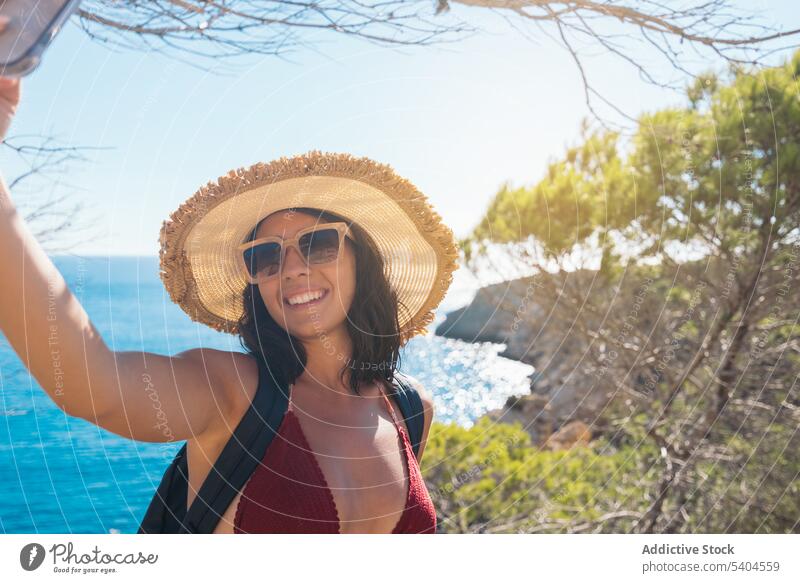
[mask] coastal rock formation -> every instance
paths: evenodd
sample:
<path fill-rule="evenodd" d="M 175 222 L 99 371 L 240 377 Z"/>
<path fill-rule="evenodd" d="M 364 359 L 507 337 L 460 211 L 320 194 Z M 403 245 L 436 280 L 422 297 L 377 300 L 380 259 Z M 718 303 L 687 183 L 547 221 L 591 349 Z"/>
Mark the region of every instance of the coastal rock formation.
<path fill-rule="evenodd" d="M 531 394 L 520 397 L 510 397 L 502 408 L 486 413 L 492 420 L 511 423 L 520 422 L 539 446 L 551 448 L 588 440 L 590 427 L 607 400 L 595 391 L 592 375 L 575 364 L 583 350 L 569 328 L 549 317 L 553 303 L 558 300 L 558 292 L 554 293 L 554 277 L 533 276 L 482 287 L 468 306 L 448 313 L 445 319 L 436 329 L 435 334 L 468 342 L 492 342 L 505 344 L 506 348 L 500 355 L 534 366 L 537 370 L 531 377 Z M 595 272 L 585 271 L 555 277 L 555 284 L 590 286 Z M 586 430 L 573 439 L 567 436 L 580 427 Z M 574 425 L 577 420 L 583 425 Z"/>
<path fill-rule="evenodd" d="M 564 425 L 555 433 L 549 436 L 544 445 L 545 448 L 553 450 L 569 449 L 577 445 L 586 445 L 591 441 L 592 435 L 591 431 L 588 425 L 582 421 L 578 420 L 573 420 Z"/>
<path fill-rule="evenodd" d="M 533 299 L 537 283 L 534 278 L 523 278 L 479 288 L 472 302 L 468 305 L 448 313 L 445 320 L 435 329 L 437 335 L 469 342 L 490 342 L 507 344 L 506 349 L 499 355 L 527 363 L 538 355 L 531 352 L 528 342 L 523 341 L 531 336 L 528 322 L 540 320 L 544 315 L 541 309 Z"/>

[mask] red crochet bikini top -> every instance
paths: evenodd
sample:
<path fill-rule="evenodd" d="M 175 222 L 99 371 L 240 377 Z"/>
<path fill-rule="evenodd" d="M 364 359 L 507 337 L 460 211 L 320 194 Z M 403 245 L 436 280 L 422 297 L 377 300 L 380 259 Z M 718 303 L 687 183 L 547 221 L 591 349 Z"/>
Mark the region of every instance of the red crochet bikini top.
<path fill-rule="evenodd" d="M 339 515 L 333 497 L 316 459 L 304 435 L 290 399 L 287 411 L 272 442 L 245 486 L 237 506 L 234 522 L 234 533 L 339 533 Z M 381 387 L 381 392 L 395 426 L 401 437 L 409 476 L 409 482 L 405 508 L 392 533 L 436 533 L 436 513 L 423 479 L 407 433 L 398 420 L 391 402 Z"/>

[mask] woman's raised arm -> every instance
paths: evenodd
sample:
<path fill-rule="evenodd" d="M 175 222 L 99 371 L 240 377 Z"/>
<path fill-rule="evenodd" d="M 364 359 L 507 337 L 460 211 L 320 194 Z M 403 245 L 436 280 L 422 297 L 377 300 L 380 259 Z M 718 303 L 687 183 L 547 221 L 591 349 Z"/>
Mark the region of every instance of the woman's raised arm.
<path fill-rule="evenodd" d="M 157 442 L 190 439 L 227 422 L 228 416 L 242 408 L 243 391 L 232 390 L 237 366 L 253 366 L 243 354 L 196 348 L 171 357 L 142 352 L 115 352 L 110 350 L 55 266 L 36 240 L 15 208 L 4 179 L 0 174 L 0 329 L 27 368 L 55 403 L 67 414 L 85 419 L 118 434 L 137 440 Z M 0 130 L 2 139 L 19 102 L 19 80 L 0 79 Z"/>

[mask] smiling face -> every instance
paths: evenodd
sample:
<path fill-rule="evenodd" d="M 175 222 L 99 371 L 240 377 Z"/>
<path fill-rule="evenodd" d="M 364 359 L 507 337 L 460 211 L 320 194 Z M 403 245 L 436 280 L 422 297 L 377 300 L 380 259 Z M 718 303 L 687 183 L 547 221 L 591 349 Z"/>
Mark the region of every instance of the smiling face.
<path fill-rule="evenodd" d="M 319 339 L 322 333 L 328 334 L 344 326 L 355 293 L 356 283 L 356 260 L 351 241 L 346 238 L 336 259 L 327 263 L 308 265 L 295 248 L 289 248 L 286 252 L 280 273 L 258 284 L 260 295 L 271 317 L 288 332 L 298 338 L 308 340 Z M 302 229 L 318 225 L 328 221 L 297 211 L 280 211 L 265 218 L 260 224 L 255 238 L 274 236 L 289 239 Z M 295 306 L 289 304 L 288 299 L 320 291 L 324 294 L 320 299 Z"/>

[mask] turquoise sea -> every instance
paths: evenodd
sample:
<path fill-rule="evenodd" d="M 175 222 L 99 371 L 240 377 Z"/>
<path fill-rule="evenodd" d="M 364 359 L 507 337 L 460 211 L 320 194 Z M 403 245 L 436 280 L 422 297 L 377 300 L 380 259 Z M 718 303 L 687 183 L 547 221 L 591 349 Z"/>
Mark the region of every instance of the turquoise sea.
<path fill-rule="evenodd" d="M 5 339 L 0 334 L 0 533 L 134 533 L 167 465 L 182 443 L 160 444 L 129 441 L 80 419 L 66 416 L 31 377 Z M 171 355 L 194 346 L 243 351 L 237 337 L 216 332 L 193 322 L 169 299 L 158 276 L 157 257 L 91 257 L 59 256 L 52 258 L 110 347 L 119 350 L 140 350 Z M 434 394 L 438 421 L 469 425 L 485 411 L 501 406 L 509 395 L 526 393 L 532 368 L 496 355 L 504 349 L 502 344 L 470 344 L 429 335 L 415 338 L 403 349 L 401 369 L 419 379 Z M 439 310 L 430 331 L 444 319 L 444 313 L 467 303 L 475 290 L 459 284 L 459 274 Z"/>

